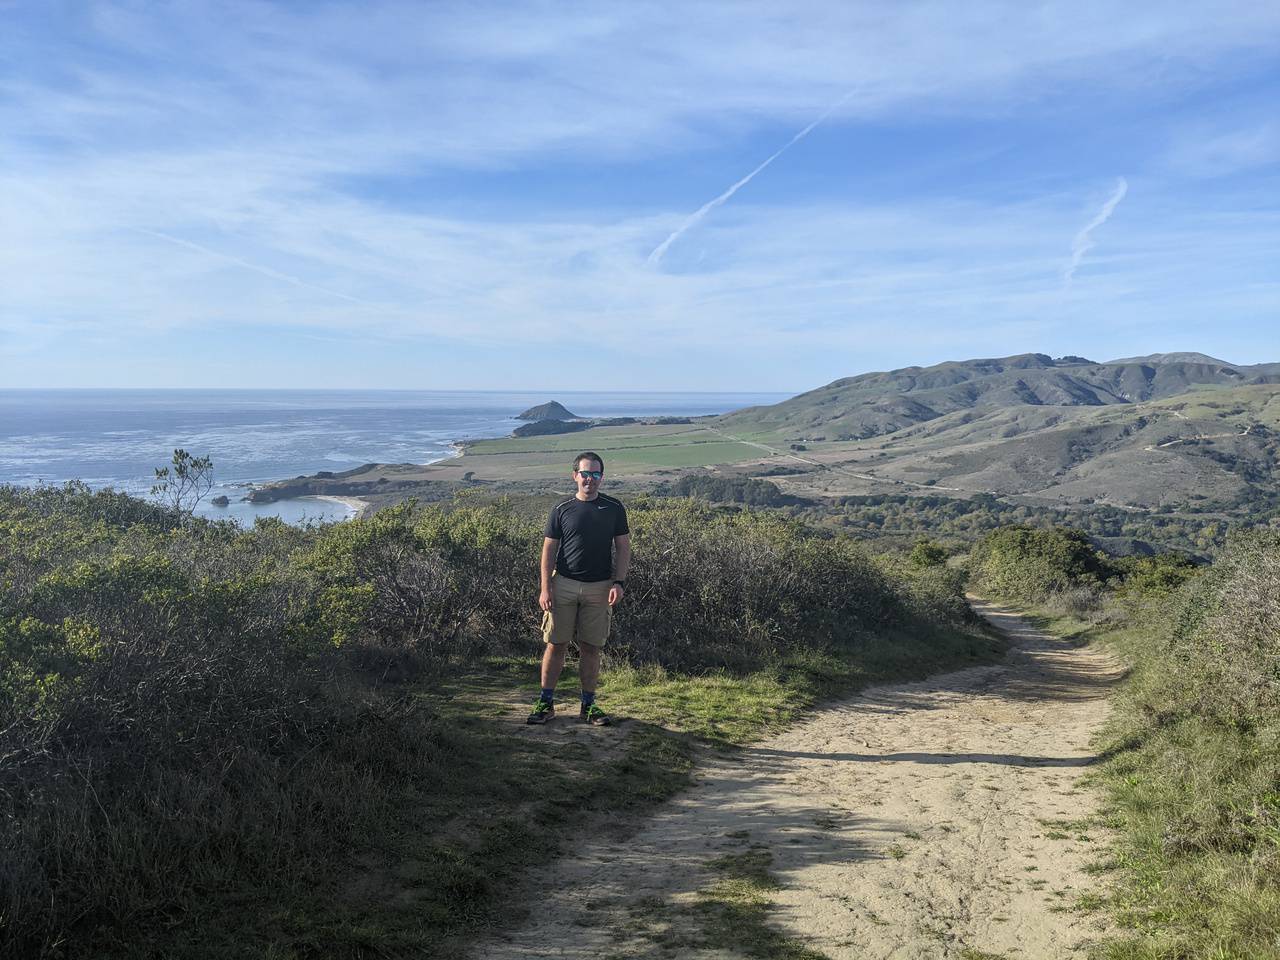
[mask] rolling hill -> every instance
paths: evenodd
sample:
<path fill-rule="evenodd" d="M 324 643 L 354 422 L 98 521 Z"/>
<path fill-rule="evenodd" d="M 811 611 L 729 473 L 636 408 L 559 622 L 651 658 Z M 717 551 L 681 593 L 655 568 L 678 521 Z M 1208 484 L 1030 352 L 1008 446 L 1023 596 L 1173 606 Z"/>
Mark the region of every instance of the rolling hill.
<path fill-rule="evenodd" d="M 1032 496 L 1041 499 L 1146 508 L 1242 509 L 1278 500 L 1280 429 L 1280 364 L 1237 366 L 1200 354 L 1165 354 L 1101 363 L 1078 358 L 1029 355 L 946 363 L 845 378 L 772 406 L 749 408 L 716 419 L 724 434 L 751 440 L 804 463 L 820 474 L 950 492 Z M 833 490 L 829 476 L 822 478 L 826 489 Z"/>

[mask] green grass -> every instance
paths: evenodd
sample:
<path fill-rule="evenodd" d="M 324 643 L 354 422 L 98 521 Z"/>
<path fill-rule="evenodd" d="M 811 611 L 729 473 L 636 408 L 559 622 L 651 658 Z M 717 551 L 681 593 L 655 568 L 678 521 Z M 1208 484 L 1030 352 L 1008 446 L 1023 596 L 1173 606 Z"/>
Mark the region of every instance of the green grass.
<path fill-rule="evenodd" d="M 1100 868 L 1113 879 L 1106 898 L 1088 897 L 1075 903 L 1075 910 L 1108 910 L 1124 933 L 1097 948 L 1094 955 L 1103 960 L 1280 960 L 1280 754 L 1275 725 L 1256 730 L 1228 727 L 1188 713 L 1162 714 L 1152 708 L 1168 684 L 1168 665 L 1153 652 L 1160 648 L 1156 628 L 1142 617 L 1090 629 L 1065 621 L 1048 625 L 1078 640 L 1104 644 L 1137 666 L 1099 743 L 1108 759 L 1089 779 L 1105 793 L 1104 821 L 1118 830 L 1118 839 Z M 1086 836 L 1090 822 L 1045 821 L 1049 836 Z"/>
<path fill-rule="evenodd" d="M 668 672 L 656 666 L 638 668 L 623 666 L 609 671 L 600 684 L 601 696 L 616 712 L 691 734 L 705 742 L 722 746 L 741 744 L 777 730 L 805 714 L 821 700 L 845 694 L 870 684 L 997 659 L 1004 646 L 995 636 L 954 631 L 918 629 L 914 631 L 853 643 L 841 654 L 812 654 L 794 657 L 746 676 L 724 672 L 690 675 Z"/>
<path fill-rule="evenodd" d="M 597 428 L 579 433 L 545 437 L 513 438 L 479 441 L 469 444 L 463 458 L 450 463 L 476 469 L 481 474 L 507 477 L 568 474 L 567 458 L 584 449 L 594 450 L 605 458 L 607 474 L 614 476 L 658 469 L 728 464 L 757 459 L 767 454 L 756 446 L 725 439 L 711 430 L 686 426 L 668 426 Z"/>
<path fill-rule="evenodd" d="M 667 904 L 659 900 L 644 900 L 632 905 L 630 933 L 646 940 L 677 956 L 690 954 L 695 951 L 717 951 L 727 955 L 778 960 L 829 960 L 826 955 L 768 925 L 770 894 L 780 886 L 769 869 L 773 857 L 766 848 L 754 846 L 742 853 L 723 856 L 707 864 L 716 878 L 697 892 L 694 904 Z"/>
<path fill-rule="evenodd" d="M 620 829 L 687 785 L 701 751 L 733 749 L 781 728 L 820 701 L 884 679 L 914 677 L 996 658 L 1003 648 L 991 637 L 939 631 L 858 643 L 839 657 L 832 655 L 789 662 L 743 676 L 720 673 L 694 676 L 623 666 L 608 670 L 600 686 L 601 701 L 613 715 L 624 718 L 625 742 L 611 760 L 596 761 L 585 738 L 524 737 L 521 719 L 496 706 L 536 696 L 536 666 L 530 661 L 494 657 L 470 671 L 436 679 L 417 695 L 427 697 L 439 716 L 441 743 L 438 773 L 419 788 L 388 800 L 383 818 L 348 859 L 325 865 L 321 887 L 264 893 L 247 882 L 243 891 L 229 890 L 153 942 L 105 945 L 104 955 L 136 957 L 157 955 L 218 960 L 250 953 L 286 960 L 315 957 L 462 957 L 477 933 L 518 923 L 524 913 L 515 894 L 531 866 L 550 860 L 585 829 Z M 659 922 L 652 903 L 637 928 L 688 945 L 711 944 L 749 956 L 814 960 L 823 956 L 767 927 L 767 853 L 713 862 L 719 877 L 692 905 L 675 908 L 675 930 Z M 571 664 L 558 687 L 572 698 L 577 683 Z"/>
<path fill-rule="evenodd" d="M 615 450 L 719 440 L 719 435 L 694 425 L 635 425 L 619 427 L 599 427 L 580 432 L 533 437 L 511 437 L 469 442 L 466 448 L 468 454 L 483 455 L 511 455 L 515 454 L 556 452 L 572 454 L 586 448 L 594 449 L 607 457 L 609 451 Z M 584 446 L 584 441 L 588 438 L 592 441 Z"/>
<path fill-rule="evenodd" d="M 632 470 L 657 467 L 685 467 L 736 463 L 765 456 L 765 452 L 746 444 L 729 441 L 709 441 L 705 442 L 661 446 L 642 450 L 623 449 L 614 451 L 608 461 L 611 469 L 619 470 L 624 468 Z"/>

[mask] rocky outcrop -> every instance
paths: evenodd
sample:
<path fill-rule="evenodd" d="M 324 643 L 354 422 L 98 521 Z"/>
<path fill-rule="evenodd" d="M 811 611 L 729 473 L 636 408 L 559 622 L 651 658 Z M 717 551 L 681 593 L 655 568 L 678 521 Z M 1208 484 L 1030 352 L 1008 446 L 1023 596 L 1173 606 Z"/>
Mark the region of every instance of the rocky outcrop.
<path fill-rule="evenodd" d="M 558 402 L 552 401 L 531 408 L 518 415 L 516 419 L 531 421 L 549 420 L 558 421 L 576 420 L 580 419 Z"/>

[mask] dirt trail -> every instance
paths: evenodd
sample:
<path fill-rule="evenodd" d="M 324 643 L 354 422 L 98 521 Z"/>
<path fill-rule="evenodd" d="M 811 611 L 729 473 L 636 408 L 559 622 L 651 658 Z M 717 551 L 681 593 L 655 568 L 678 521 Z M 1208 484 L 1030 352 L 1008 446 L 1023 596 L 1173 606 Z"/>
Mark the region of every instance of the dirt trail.
<path fill-rule="evenodd" d="M 1099 830 L 1069 823 L 1091 815 L 1096 800 L 1073 785 L 1094 758 L 1089 740 L 1107 714 L 1106 696 L 1121 673 L 1118 664 L 1099 652 L 1051 639 L 1008 612 L 980 602 L 976 607 L 1015 642 L 1005 663 L 934 677 L 927 681 L 873 688 L 727 760 L 717 760 L 699 772 L 698 782 L 629 838 L 595 840 L 549 869 L 541 881 L 546 891 L 527 926 L 481 946 L 476 955 L 485 958 L 731 957 L 740 955 L 724 942 L 697 936 L 697 894 L 716 883 L 715 860 L 749 852 L 767 859 L 780 888 L 770 893 L 769 927 L 831 958 L 1051 958 L 1084 956 L 1085 945 L 1101 932 L 1099 916 L 1071 909 L 1095 884 L 1082 870 L 1106 838 Z"/>

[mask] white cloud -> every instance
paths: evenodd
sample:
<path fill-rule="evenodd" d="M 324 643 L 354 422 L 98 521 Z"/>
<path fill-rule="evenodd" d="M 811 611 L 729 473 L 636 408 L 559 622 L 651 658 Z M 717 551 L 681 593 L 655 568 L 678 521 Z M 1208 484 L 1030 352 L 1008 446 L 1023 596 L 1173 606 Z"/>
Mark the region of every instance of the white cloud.
<path fill-rule="evenodd" d="M 78 338 L 236 324 L 298 329 L 317 336 L 440 337 L 473 343 L 549 342 L 569 331 L 590 331 L 622 350 L 639 339 L 673 345 L 815 343 L 838 349 L 946 322 L 1006 330 L 1053 310 L 1063 235 L 1074 225 L 1064 194 L 1023 205 L 1002 197 L 965 203 L 940 198 L 799 206 L 730 205 L 666 257 L 664 274 L 645 268 L 645 254 L 685 218 L 666 181 L 637 179 L 630 186 L 637 205 L 596 212 L 446 213 L 431 178 L 455 171 L 554 170 L 560 163 L 643 165 L 770 129 L 794 129 L 851 88 L 831 122 L 925 116 L 987 117 L 1069 91 L 1143 97 L 1158 73 L 1162 89 L 1194 82 L 1224 59 L 1245 60 L 1276 44 L 1280 9 L 1267 4 L 1177 5 L 1147 12 L 1106 3 L 996 4 L 455 4 L 289 5 L 181 2 L 159 6 L 139 0 L 8 11 L 0 51 L 10 68 L 0 78 L 0 334 L 13 352 L 62 331 Z M 1073 300 L 1072 310 L 1111 309 L 1106 298 L 1163 297 L 1150 278 L 1188 270 L 1196 243 L 1221 260 L 1196 267 L 1232 283 L 1259 266 L 1277 225 L 1245 207 L 1232 246 L 1175 200 L 1171 217 L 1152 227 L 1131 224 L 1124 277 L 1100 277 Z M 358 183 L 378 177 L 421 179 L 427 184 L 407 204 L 375 198 Z"/>
<path fill-rule="evenodd" d="M 1170 83 L 1169 63 L 1204 64 L 1222 56 L 1266 50 L 1280 32 L 1280 13 L 1267 4 L 1234 3 L 1209 10 L 1189 4 L 1145 12 L 1104 3 L 1006 4 L 762 4 L 443 4 L 299 5 L 176 3 L 161 7 L 139 1 L 64 8 L 66 21 L 11 31 L 8 43 L 18 63 L 46 64 L 4 83 L 12 97 L 0 118 L 9 132 L 85 138 L 97 150 L 112 142 L 125 153 L 157 143 L 215 144 L 253 137 L 254 147 L 334 165 L 503 165 L 532 151 L 575 150 L 594 156 L 661 151 L 698 139 L 705 125 L 736 127 L 765 118 L 799 125 L 850 88 L 858 91 L 841 110 L 843 116 L 873 116 L 904 108 L 973 115 L 1054 93 L 1062 86 L 1143 88 L 1156 70 Z M 66 43 L 82 54 L 67 65 Z M 84 56 L 96 45 L 110 56 Z"/>

